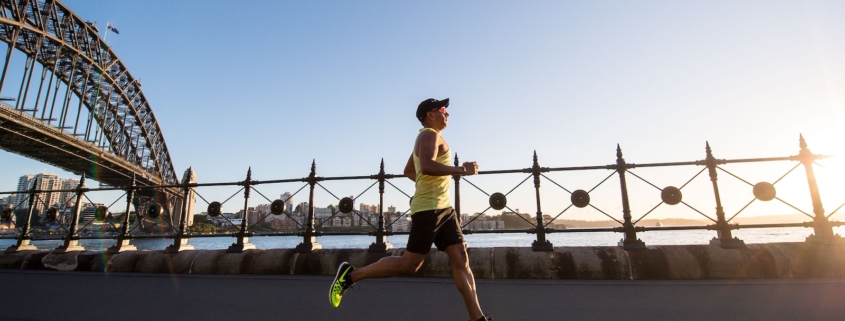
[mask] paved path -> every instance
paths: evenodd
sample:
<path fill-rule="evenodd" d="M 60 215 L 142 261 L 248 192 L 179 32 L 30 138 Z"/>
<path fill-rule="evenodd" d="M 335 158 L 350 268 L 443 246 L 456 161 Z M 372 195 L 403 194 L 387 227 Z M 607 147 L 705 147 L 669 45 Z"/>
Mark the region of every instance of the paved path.
<path fill-rule="evenodd" d="M 0 270 L 0 320 L 146 320 L 151 321 L 174 320 L 468 320 L 459 296 L 450 279 L 397 278 L 362 282 L 349 292 L 339 309 L 329 307 L 327 294 L 330 278 L 297 276 L 214 276 L 143 274 L 110 274 Z M 494 316 L 496 321 L 521 320 L 845 320 L 845 280 L 833 279 L 803 280 L 715 281 L 562 281 L 540 280 L 478 280 L 478 288 L 482 307 Z"/>

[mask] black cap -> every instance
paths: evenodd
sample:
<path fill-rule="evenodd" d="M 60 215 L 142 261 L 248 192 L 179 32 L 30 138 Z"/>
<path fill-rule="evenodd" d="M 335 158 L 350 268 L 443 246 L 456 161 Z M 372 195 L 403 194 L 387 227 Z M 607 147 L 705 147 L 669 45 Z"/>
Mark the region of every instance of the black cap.
<path fill-rule="evenodd" d="M 416 116 L 418 120 L 422 122 L 425 118 L 426 113 L 433 109 L 437 109 L 443 107 L 449 107 L 449 98 L 441 100 L 430 98 L 425 100 L 420 103 L 416 112 Z"/>

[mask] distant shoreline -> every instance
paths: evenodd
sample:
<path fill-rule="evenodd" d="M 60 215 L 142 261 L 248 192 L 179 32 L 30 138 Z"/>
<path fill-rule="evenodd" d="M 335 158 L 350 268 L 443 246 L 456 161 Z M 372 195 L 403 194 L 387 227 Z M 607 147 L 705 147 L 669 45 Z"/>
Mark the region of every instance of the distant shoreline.
<path fill-rule="evenodd" d="M 788 214 L 784 215 L 759 216 L 753 217 L 738 217 L 730 222 L 734 224 L 768 224 L 791 223 L 797 223 L 811 221 L 811 218 L 802 214 Z M 644 219 L 636 224 L 638 226 L 658 226 L 658 221 L 664 226 L 700 226 L 714 223 L 705 219 L 698 220 L 696 219 L 672 218 L 664 219 Z M 556 219 L 555 223 L 564 225 L 568 228 L 589 228 L 612 227 L 618 227 L 620 223 L 610 220 L 593 221 L 581 220 L 574 220 Z"/>

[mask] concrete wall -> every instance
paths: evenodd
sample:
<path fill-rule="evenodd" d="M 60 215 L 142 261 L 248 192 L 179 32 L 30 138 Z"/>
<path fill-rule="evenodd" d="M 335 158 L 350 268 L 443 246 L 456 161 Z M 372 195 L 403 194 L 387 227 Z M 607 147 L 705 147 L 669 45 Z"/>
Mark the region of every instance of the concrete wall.
<path fill-rule="evenodd" d="M 620 280 L 711 279 L 800 278 L 845 277 L 845 246 L 808 243 L 773 243 L 769 244 L 753 244 L 744 249 L 726 249 L 709 245 L 649 246 L 646 250 L 626 251 L 618 247 L 557 247 L 553 252 L 534 252 L 529 248 L 469 248 L 470 263 L 476 278 L 505 279 L 611 279 Z M 248 250 L 242 253 L 228 253 L 224 250 L 198 250 L 167 254 L 162 251 L 131 251 L 109 256 L 102 252 L 89 251 L 54 254 L 47 251 L 25 251 L 0 255 L 0 268 L 9 269 L 154 273 L 321 275 L 334 275 L 339 262 L 346 261 L 357 267 L 374 262 L 385 256 L 401 256 L 405 249 L 395 249 L 381 254 L 369 253 L 364 249 L 333 249 L 319 250 L 312 253 L 297 253 L 291 249 L 271 249 L 267 250 Z M 425 277 L 451 277 L 451 268 L 446 254 L 434 250 L 428 256 L 422 268 L 412 276 Z"/>

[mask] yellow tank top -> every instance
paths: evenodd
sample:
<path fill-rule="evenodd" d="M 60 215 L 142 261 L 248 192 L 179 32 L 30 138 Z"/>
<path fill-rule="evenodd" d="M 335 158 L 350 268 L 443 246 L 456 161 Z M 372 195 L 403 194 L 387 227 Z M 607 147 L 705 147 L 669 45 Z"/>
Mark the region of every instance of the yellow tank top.
<path fill-rule="evenodd" d="M 429 210 L 443 209 L 451 206 L 449 199 L 449 190 L 451 182 L 451 175 L 435 176 L 423 175 L 420 171 L 420 160 L 415 149 L 412 154 L 416 175 L 416 190 L 411 203 L 411 213 Z M 451 149 L 442 155 L 436 157 L 435 161 L 450 167 Z M 419 132 L 420 134 L 425 131 L 432 131 L 440 135 L 436 131 L 430 128 L 422 128 Z"/>

